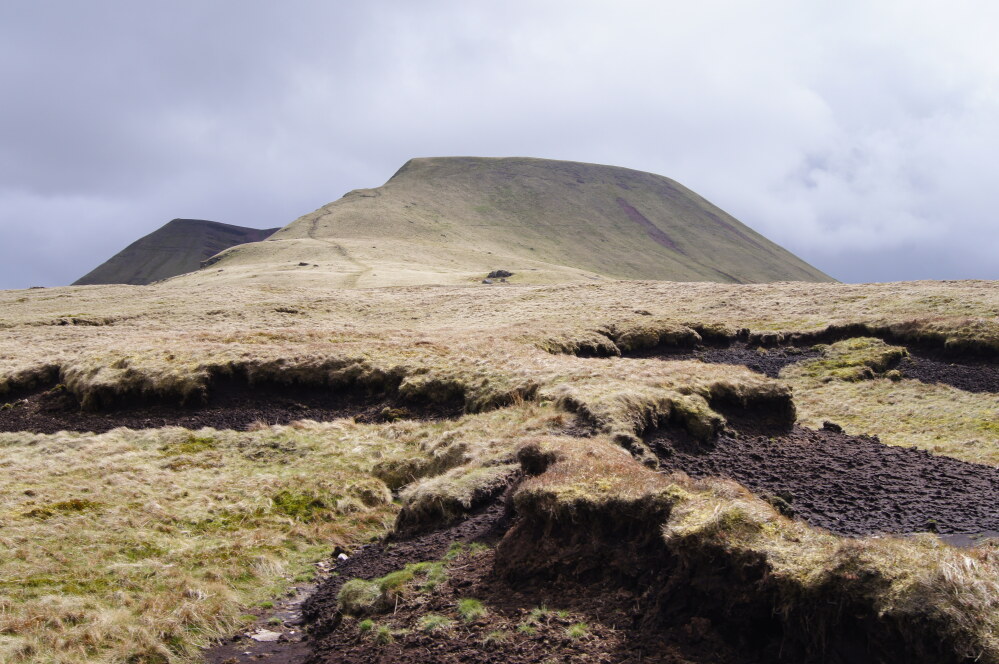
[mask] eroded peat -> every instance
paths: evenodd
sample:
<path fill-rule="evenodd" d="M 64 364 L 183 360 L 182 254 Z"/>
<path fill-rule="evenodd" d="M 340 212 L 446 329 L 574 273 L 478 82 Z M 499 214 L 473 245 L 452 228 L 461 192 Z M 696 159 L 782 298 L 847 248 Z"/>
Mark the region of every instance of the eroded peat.
<path fill-rule="evenodd" d="M 204 427 L 239 430 L 262 426 L 285 424 L 298 420 L 330 421 L 347 417 L 364 423 L 387 422 L 402 419 L 434 420 L 455 418 L 462 414 L 464 404 L 459 398 L 436 402 L 421 400 L 405 400 L 389 392 L 368 391 L 361 388 L 344 388 L 268 382 L 250 383 L 242 377 L 229 376 L 211 381 L 205 403 L 182 405 L 171 399 L 130 399 L 110 408 L 95 411 L 82 409 L 79 400 L 67 390 L 58 385 L 11 400 L 0 409 L 0 431 L 21 431 L 46 434 L 65 430 L 72 431 L 102 433 L 118 427 L 145 429 L 174 426 L 196 429 Z"/>
<path fill-rule="evenodd" d="M 999 469 L 934 455 L 922 450 L 884 445 L 876 437 L 852 436 L 833 430 L 811 430 L 796 426 L 790 430 L 765 433 L 727 429 L 711 442 L 697 442 L 679 428 L 658 429 L 646 434 L 646 442 L 659 457 L 664 470 L 685 472 L 694 477 L 728 476 L 772 503 L 781 511 L 838 534 L 853 535 L 935 532 L 943 534 L 976 533 L 999 530 L 999 515 L 993 507 L 999 502 Z"/>
<path fill-rule="evenodd" d="M 666 361 L 685 360 L 696 360 L 707 363 L 740 365 L 772 378 L 780 378 L 781 371 L 787 367 L 820 357 L 822 353 L 814 347 L 787 345 L 770 347 L 754 346 L 738 341 L 727 345 L 702 345 L 694 348 L 674 347 L 660 347 L 627 353 L 627 357 L 655 359 Z M 948 385 L 968 392 L 979 393 L 999 393 L 999 364 L 976 357 L 962 356 L 951 356 L 919 348 L 909 347 L 907 356 L 892 366 L 899 371 L 899 378 L 907 378 L 926 383 L 936 383 Z"/>
<path fill-rule="evenodd" d="M 676 360 L 697 360 L 707 363 L 741 365 L 755 372 L 760 373 L 772 378 L 777 378 L 784 367 L 819 356 L 819 351 L 791 346 L 773 348 L 753 347 L 744 342 L 736 342 L 729 345 L 706 345 L 695 348 L 669 347 L 661 347 L 628 353 L 628 357 L 655 359 L 667 361 Z"/>

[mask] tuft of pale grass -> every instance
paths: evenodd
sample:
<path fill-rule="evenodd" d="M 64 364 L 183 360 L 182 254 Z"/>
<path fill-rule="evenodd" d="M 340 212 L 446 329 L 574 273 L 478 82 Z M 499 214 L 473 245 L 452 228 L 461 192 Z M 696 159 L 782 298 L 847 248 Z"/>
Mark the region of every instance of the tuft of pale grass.
<path fill-rule="evenodd" d="M 486 615 L 488 611 L 481 601 L 473 598 L 460 599 L 457 605 L 457 611 L 462 620 L 466 622 L 472 622 Z"/>

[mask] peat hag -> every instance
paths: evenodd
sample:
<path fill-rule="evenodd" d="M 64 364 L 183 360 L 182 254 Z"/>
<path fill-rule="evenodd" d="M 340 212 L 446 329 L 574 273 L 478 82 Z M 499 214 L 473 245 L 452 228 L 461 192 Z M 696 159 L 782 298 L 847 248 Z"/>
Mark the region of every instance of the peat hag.
<path fill-rule="evenodd" d="M 809 359 L 817 358 L 820 354 L 818 351 L 790 346 L 767 348 L 754 347 L 742 342 L 736 342 L 726 346 L 709 345 L 695 348 L 659 347 L 628 353 L 627 357 L 660 359 L 665 361 L 688 360 L 698 360 L 706 363 L 742 365 L 755 372 L 776 378 L 784 367 Z"/>
<path fill-rule="evenodd" d="M 666 361 L 687 360 L 698 360 L 706 363 L 742 365 L 755 372 L 776 378 L 785 367 L 822 356 L 820 352 L 812 348 L 787 345 L 768 348 L 753 346 L 743 342 L 734 342 L 728 346 L 706 345 L 695 348 L 660 347 L 627 353 L 628 357 L 643 358 L 653 358 Z M 937 383 L 946 384 L 968 392 L 999 393 L 999 364 L 971 356 L 948 356 L 941 353 L 908 347 L 909 354 L 897 366 L 902 378 L 914 379 L 926 383 Z"/>
<path fill-rule="evenodd" d="M 0 407 L 0 431 L 21 431 L 47 434 L 65 430 L 101 433 L 119 427 L 142 429 L 177 426 L 195 429 L 203 427 L 242 430 L 262 425 L 286 424 L 296 420 L 328 421 L 348 417 L 363 422 L 381 422 L 402 419 L 432 420 L 453 418 L 462 415 L 464 403 L 459 399 L 437 402 L 404 401 L 389 392 L 374 392 L 359 388 L 332 389 L 326 386 L 261 382 L 250 383 L 242 375 L 213 378 L 205 403 L 186 406 L 169 399 L 128 399 L 107 410 L 85 411 L 72 393 L 58 385 L 23 395 Z"/>
<path fill-rule="evenodd" d="M 659 347 L 627 353 L 628 357 L 668 360 L 697 360 L 711 364 L 735 364 L 776 379 L 784 367 L 820 357 L 820 353 L 814 349 L 788 345 L 769 348 L 756 347 L 743 342 L 735 342 L 727 346 L 715 346 L 707 345 L 696 348 Z M 999 392 L 999 364 L 975 357 L 959 356 L 947 356 L 942 353 L 909 348 L 909 355 L 896 366 L 903 378 L 909 378 L 926 383 L 941 383 L 969 392 Z"/>

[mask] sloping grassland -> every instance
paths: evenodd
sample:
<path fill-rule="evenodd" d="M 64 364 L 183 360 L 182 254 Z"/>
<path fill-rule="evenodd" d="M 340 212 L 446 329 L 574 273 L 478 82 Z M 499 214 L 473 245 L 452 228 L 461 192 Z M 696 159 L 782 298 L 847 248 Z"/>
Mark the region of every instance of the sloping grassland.
<path fill-rule="evenodd" d="M 382 187 L 356 190 L 281 229 L 265 243 L 227 250 L 213 270 L 189 278 L 193 283 L 206 284 L 247 277 L 297 279 L 352 287 L 475 283 L 495 269 L 512 271 L 517 284 L 616 279 L 659 279 L 740 283 L 794 280 L 828 282 L 832 279 L 762 236 L 685 187 L 665 177 L 617 167 L 529 158 L 452 157 L 411 159 Z"/>

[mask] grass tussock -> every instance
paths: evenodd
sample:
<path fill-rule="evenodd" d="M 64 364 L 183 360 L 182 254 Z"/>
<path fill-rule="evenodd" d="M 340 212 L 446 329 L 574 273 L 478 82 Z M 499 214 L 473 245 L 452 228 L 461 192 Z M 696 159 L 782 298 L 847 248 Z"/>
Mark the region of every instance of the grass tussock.
<path fill-rule="evenodd" d="M 425 479 L 406 487 L 400 495 L 404 505 L 396 521 L 395 530 L 399 533 L 409 533 L 455 522 L 477 508 L 485 505 L 501 494 L 516 476 L 519 465 L 514 463 L 491 466 L 474 465 L 455 468 L 441 475 Z"/>
<path fill-rule="evenodd" d="M 811 381 L 826 383 L 836 380 L 847 381 L 856 381 L 868 379 L 883 375 L 897 365 L 908 353 L 905 348 L 890 345 L 881 340 L 867 337 L 859 337 L 817 347 L 821 353 L 821 357 L 794 364 L 784 369 L 782 376 L 798 382 Z"/>
<path fill-rule="evenodd" d="M 403 568 L 373 580 L 367 580 L 356 578 L 348 580 L 341 588 L 337 596 L 338 608 L 344 615 L 363 616 L 383 613 L 392 609 L 404 594 L 429 592 L 446 580 L 445 562 L 427 561 L 407 565 Z"/>

